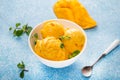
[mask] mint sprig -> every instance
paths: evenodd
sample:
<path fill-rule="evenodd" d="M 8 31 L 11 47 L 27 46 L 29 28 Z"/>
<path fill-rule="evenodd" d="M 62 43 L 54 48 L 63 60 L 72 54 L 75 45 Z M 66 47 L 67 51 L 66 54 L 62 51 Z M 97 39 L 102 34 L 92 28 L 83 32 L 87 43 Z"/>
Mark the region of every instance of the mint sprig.
<path fill-rule="evenodd" d="M 25 33 L 28 35 L 29 35 L 32 29 L 32 27 L 31 26 L 28 26 L 28 24 L 25 24 L 25 25 L 21 26 L 21 23 L 17 23 L 15 24 L 15 28 L 14 27 L 11 27 L 9 28 L 10 31 L 13 31 L 13 35 L 19 37 L 21 36 Z M 21 26 L 21 27 L 20 27 Z"/>
<path fill-rule="evenodd" d="M 70 59 L 78 55 L 80 52 L 79 50 L 76 50 L 67 57 Z"/>
<path fill-rule="evenodd" d="M 22 28 L 25 34 L 26 33 L 28 35 L 29 35 L 32 29 L 32 27 L 30 26 L 27 25 L 29 24 L 26 24 L 22 26 Z"/>
<path fill-rule="evenodd" d="M 25 69 L 25 65 L 23 61 L 20 62 L 22 63 L 18 63 L 17 66 L 21 71 L 19 76 L 21 77 L 19 78 L 24 78 L 24 72 L 28 72 L 29 71 Z"/>
<path fill-rule="evenodd" d="M 62 42 L 60 45 L 60 48 L 64 48 L 64 44 Z"/>
<path fill-rule="evenodd" d="M 32 37 L 34 40 L 34 45 L 36 45 L 38 38 L 38 33 L 34 33 L 32 36 Z"/>
<path fill-rule="evenodd" d="M 16 23 L 16 27 L 19 27 L 21 24 L 22 23 Z"/>
<path fill-rule="evenodd" d="M 63 40 L 68 40 L 72 37 L 68 36 L 61 36 L 58 38 L 62 41 Z"/>

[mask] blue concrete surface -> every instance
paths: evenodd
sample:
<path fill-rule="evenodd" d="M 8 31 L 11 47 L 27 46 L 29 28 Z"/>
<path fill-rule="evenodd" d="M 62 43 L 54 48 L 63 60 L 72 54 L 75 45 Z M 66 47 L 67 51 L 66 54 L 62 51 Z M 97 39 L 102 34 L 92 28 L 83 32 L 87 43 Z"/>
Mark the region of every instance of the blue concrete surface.
<path fill-rule="evenodd" d="M 26 72 L 23 80 L 120 80 L 120 46 L 118 47 L 99 62 L 95 65 L 93 70 L 93 74 L 90 78 L 85 78 L 81 73 L 81 68 L 86 65 L 91 65 L 102 53 L 109 45 L 113 40 L 117 38 L 120 39 L 120 0 L 80 0 L 81 3 L 85 6 L 89 13 L 97 22 L 98 26 L 95 28 L 87 30 L 85 30 L 88 40 L 87 46 L 84 52 L 76 62 L 72 65 L 68 67 L 59 69 L 56 69 L 48 67 L 42 64 L 39 60 L 30 50 L 28 46 L 28 42 L 27 41 L 28 37 L 25 35 L 21 36 L 23 37 L 17 38 L 13 37 L 11 32 L 8 30 L 10 26 L 14 26 L 16 22 L 22 22 L 20 23 L 25 24 L 27 23 L 33 27 L 37 24 L 45 20 L 52 19 L 56 18 L 52 10 L 52 8 L 53 4 L 58 0 L 0 0 L 0 80 L 21 80 L 19 77 L 19 71 L 17 67 L 16 68 L 17 63 L 21 61 L 22 59 L 25 63 L 28 70 L 29 68 L 29 72 Z"/>

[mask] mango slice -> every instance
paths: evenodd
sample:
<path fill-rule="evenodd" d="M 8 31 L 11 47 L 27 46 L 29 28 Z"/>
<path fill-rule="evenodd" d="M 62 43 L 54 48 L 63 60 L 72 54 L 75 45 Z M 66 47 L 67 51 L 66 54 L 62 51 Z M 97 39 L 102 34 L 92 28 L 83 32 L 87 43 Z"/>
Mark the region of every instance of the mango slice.
<path fill-rule="evenodd" d="M 82 27 L 83 29 L 87 29 L 95 27 L 97 24 L 95 20 L 91 18 L 91 17 L 88 13 L 87 11 L 81 3 L 77 0 L 59 0 L 54 4 L 53 9 L 53 10 L 57 18 L 65 19 L 70 20 L 76 23 Z"/>

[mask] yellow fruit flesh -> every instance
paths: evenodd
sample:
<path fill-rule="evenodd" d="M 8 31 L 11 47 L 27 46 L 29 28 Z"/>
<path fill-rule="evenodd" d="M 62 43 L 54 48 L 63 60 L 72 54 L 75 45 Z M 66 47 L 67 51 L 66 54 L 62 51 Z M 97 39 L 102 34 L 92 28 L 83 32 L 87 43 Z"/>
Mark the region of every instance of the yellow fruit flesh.
<path fill-rule="evenodd" d="M 79 25 L 84 29 L 92 28 L 96 26 L 97 25 L 95 20 L 92 19 L 90 15 L 89 15 L 87 11 L 81 3 L 77 0 L 58 0 L 55 4 L 53 8 L 54 12 L 58 19 L 59 18 L 65 19 L 73 21 Z"/>

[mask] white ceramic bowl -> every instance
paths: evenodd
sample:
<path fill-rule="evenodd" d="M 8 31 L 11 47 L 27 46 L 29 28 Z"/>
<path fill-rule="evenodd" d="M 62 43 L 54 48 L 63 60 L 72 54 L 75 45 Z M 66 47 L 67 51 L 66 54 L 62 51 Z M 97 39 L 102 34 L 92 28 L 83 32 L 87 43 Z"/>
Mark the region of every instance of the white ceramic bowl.
<path fill-rule="evenodd" d="M 70 59 L 62 61 L 56 61 L 48 60 L 37 55 L 34 51 L 34 45 L 32 36 L 36 33 L 38 33 L 39 39 L 42 39 L 40 32 L 40 30 L 42 27 L 43 23 L 47 22 L 45 21 L 35 26 L 31 32 L 28 39 L 29 46 L 31 50 L 39 59 L 42 63 L 50 67 L 57 68 L 62 68 L 70 65 L 76 61 L 80 56 L 82 54 L 86 47 L 87 42 L 87 38 L 85 33 L 83 29 L 78 25 L 75 23 L 74 22 L 62 19 L 51 19 L 51 20 L 56 21 L 62 24 L 64 24 L 62 25 L 66 28 L 73 28 L 78 29 L 83 32 L 83 33 L 85 36 L 85 41 L 84 46 L 80 53 L 81 54 L 79 54 L 76 56 Z M 49 21 L 50 21 L 50 20 L 46 20 Z"/>

